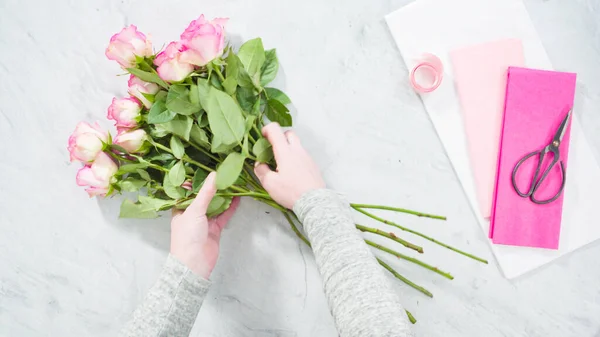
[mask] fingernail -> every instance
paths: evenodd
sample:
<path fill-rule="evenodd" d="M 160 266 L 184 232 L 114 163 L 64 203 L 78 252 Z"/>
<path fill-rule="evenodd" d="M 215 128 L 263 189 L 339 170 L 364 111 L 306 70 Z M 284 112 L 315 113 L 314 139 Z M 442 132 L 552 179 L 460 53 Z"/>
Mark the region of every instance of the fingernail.
<path fill-rule="evenodd" d="M 254 166 L 255 168 L 259 166 L 261 164 L 257 161 L 255 161 Z"/>

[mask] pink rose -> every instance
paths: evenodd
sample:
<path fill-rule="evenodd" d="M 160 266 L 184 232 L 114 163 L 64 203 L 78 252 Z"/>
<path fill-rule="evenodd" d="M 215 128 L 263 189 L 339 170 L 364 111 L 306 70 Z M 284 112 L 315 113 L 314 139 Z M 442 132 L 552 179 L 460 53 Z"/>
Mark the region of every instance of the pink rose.
<path fill-rule="evenodd" d="M 187 190 L 192 191 L 193 189 L 193 185 L 191 180 L 185 180 L 181 185 L 181 187 Z"/>
<path fill-rule="evenodd" d="M 133 96 L 142 102 L 146 108 L 151 108 L 152 104 L 143 94 L 153 95 L 157 93 L 160 89 L 158 85 L 154 83 L 142 81 L 142 80 L 132 75 L 131 75 L 128 81 L 128 93 Z"/>
<path fill-rule="evenodd" d="M 102 151 L 103 143 L 108 141 L 108 133 L 102 130 L 97 122 L 92 125 L 85 122 L 81 122 L 77 125 L 75 130 L 69 138 L 68 143 L 68 150 L 70 153 L 70 161 L 78 160 L 85 163 L 92 162 L 98 154 L 98 153 Z"/>
<path fill-rule="evenodd" d="M 105 54 L 109 60 L 115 60 L 124 68 L 136 67 L 136 56 L 144 57 L 153 55 L 151 43 L 143 33 L 137 31 L 137 27 L 134 25 L 130 25 L 111 37 L 110 42 L 105 52 Z"/>
<path fill-rule="evenodd" d="M 136 126 L 139 121 L 141 115 L 140 114 L 142 107 L 138 100 L 135 98 L 129 97 L 127 98 L 120 98 L 122 99 L 113 98 L 112 102 L 108 109 L 107 118 L 116 121 L 115 125 L 118 129 L 125 128 L 131 128 Z"/>
<path fill-rule="evenodd" d="M 79 170 L 76 177 L 76 183 L 80 186 L 89 186 L 86 190 L 90 197 L 97 196 L 105 196 L 108 191 L 113 175 L 117 172 L 118 167 L 111 157 L 104 152 L 100 152 L 92 164 L 84 167 Z"/>
<path fill-rule="evenodd" d="M 182 51 L 187 50 L 180 42 L 171 42 L 164 51 L 160 52 L 154 60 L 154 64 L 158 66 L 157 71 L 160 78 L 169 82 L 178 82 L 184 79 L 194 70 L 194 66 L 192 64 L 181 61 Z"/>
<path fill-rule="evenodd" d="M 146 145 L 147 135 L 145 131 L 141 129 L 131 131 L 124 131 L 119 133 L 115 138 L 113 143 L 122 147 L 130 153 L 140 153 L 144 152 L 148 149 Z"/>
<path fill-rule="evenodd" d="M 218 18 L 211 21 L 206 21 L 203 14 L 196 20 L 191 22 L 187 29 L 182 33 L 181 38 L 182 44 L 187 50 L 182 50 L 181 61 L 199 66 L 203 66 L 222 54 L 225 46 L 224 36 L 225 38 L 224 26 L 229 19 L 223 18 Z"/>

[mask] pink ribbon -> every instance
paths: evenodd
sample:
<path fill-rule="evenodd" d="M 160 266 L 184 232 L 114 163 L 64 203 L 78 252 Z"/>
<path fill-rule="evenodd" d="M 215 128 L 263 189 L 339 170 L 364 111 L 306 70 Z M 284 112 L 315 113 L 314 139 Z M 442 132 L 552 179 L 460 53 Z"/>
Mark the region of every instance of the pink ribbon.
<path fill-rule="evenodd" d="M 438 88 L 442 81 L 444 68 L 440 59 L 435 55 L 426 53 L 422 55 L 421 59 L 418 62 L 412 69 L 409 76 L 409 79 L 412 86 L 417 92 L 426 93 L 433 91 Z M 434 80 L 427 84 L 417 82 L 416 75 L 418 71 L 419 74 L 426 75 Z"/>

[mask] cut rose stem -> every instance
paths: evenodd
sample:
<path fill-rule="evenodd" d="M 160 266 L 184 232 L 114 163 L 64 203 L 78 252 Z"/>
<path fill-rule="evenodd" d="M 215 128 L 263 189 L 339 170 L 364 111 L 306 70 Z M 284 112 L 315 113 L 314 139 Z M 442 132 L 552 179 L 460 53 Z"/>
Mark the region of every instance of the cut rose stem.
<path fill-rule="evenodd" d="M 425 289 L 415 284 L 402 276 L 389 266 L 382 261 L 378 259 L 379 263 L 383 266 L 395 276 L 410 286 L 422 292 L 425 291 L 424 293 L 428 296 L 432 297 L 431 293 Z M 292 219 L 289 214 L 291 213 L 290 211 L 283 209 L 281 211 L 284 215 L 290 226 L 297 236 L 307 245 L 311 248 L 311 245 L 307 238 L 302 234 L 294 223 Z M 409 311 L 405 309 L 408 318 L 411 323 L 414 324 L 417 322 L 413 315 Z M 298 220 L 294 213 L 291 214 Z"/>
<path fill-rule="evenodd" d="M 360 204 L 349 204 L 354 208 L 376 209 L 387 210 L 397 212 L 405 213 L 415 215 L 421 217 L 425 217 L 435 219 L 444 220 L 448 219 L 444 216 L 429 214 L 406 209 L 387 206 L 380 205 Z"/>
<path fill-rule="evenodd" d="M 441 270 L 424 262 L 406 255 L 402 254 L 398 252 L 376 243 L 369 240 L 364 240 L 367 244 L 375 248 L 388 253 L 402 259 L 406 260 L 423 267 L 434 272 L 443 276 L 451 280 L 455 278 L 449 273 Z"/>
<path fill-rule="evenodd" d="M 407 279 L 403 276 L 401 275 L 397 272 L 391 267 L 379 258 L 376 258 L 379 263 L 393 275 L 405 283 L 429 297 L 433 297 L 433 295 L 431 292 L 424 288 Z"/>
<path fill-rule="evenodd" d="M 373 219 L 402 230 L 416 235 L 435 243 L 446 248 L 455 252 L 486 264 L 489 262 L 484 259 L 460 250 L 421 233 L 399 225 L 393 222 L 386 220 L 364 210 L 356 206 L 351 206 L 356 210 L 361 213 Z"/>
<path fill-rule="evenodd" d="M 367 232 L 375 234 L 381 236 L 385 237 L 401 244 L 408 248 L 412 249 L 420 253 L 423 253 L 423 248 L 419 246 L 413 244 L 402 239 L 397 237 L 394 233 L 388 232 L 375 228 L 367 227 L 359 224 L 355 224 L 356 228 L 363 232 Z"/>

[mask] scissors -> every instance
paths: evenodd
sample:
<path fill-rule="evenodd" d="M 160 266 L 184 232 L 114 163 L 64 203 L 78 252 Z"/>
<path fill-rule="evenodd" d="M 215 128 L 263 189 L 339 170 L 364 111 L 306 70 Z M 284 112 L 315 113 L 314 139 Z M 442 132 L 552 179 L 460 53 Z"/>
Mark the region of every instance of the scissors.
<path fill-rule="evenodd" d="M 539 150 L 527 154 L 518 161 L 513 170 L 512 175 L 512 183 L 515 190 L 520 197 L 529 198 L 534 204 L 547 204 L 553 202 L 562 194 L 565 184 L 566 177 L 565 174 L 565 168 L 562 160 L 560 160 L 560 155 L 559 148 L 567 127 L 570 117 L 571 119 L 572 109 L 570 109 L 566 116 L 558 127 L 552 140 L 547 146 Z M 551 198 L 544 200 L 538 200 L 535 196 L 536 191 L 547 177 L 551 170 L 558 162 L 560 166 L 561 176 L 561 186 L 557 193 Z M 524 192 L 519 189 L 516 182 L 516 176 L 519 169 L 524 162 L 535 155 L 539 155 L 539 160 L 531 181 L 528 192 Z M 549 153 L 553 153 L 553 157 L 552 161 L 538 180 L 540 174 L 540 170 L 543 164 L 545 156 Z"/>

